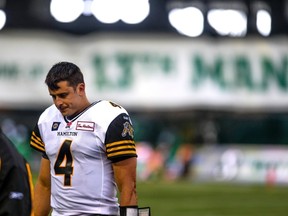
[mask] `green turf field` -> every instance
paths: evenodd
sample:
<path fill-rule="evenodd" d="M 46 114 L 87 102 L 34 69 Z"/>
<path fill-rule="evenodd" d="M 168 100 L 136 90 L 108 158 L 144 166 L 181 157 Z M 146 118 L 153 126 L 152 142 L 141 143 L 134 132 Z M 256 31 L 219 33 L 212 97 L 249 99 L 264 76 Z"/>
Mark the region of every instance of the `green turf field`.
<path fill-rule="evenodd" d="M 138 194 L 139 206 L 150 206 L 151 208 L 152 216 L 288 216 L 288 186 L 280 186 L 252 185 L 210 184 L 186 182 L 172 183 L 157 182 L 141 183 L 138 182 Z"/>

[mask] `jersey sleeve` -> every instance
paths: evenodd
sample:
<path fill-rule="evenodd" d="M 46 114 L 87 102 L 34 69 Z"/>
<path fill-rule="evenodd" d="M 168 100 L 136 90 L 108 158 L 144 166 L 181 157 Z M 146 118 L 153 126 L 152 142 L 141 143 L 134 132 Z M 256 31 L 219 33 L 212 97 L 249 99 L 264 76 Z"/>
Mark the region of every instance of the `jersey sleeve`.
<path fill-rule="evenodd" d="M 1 193 L 0 198 L 0 215 L 13 215 L 30 216 L 32 209 L 32 201 L 33 187 L 31 171 L 29 165 L 25 159 L 17 150 L 12 142 L 0 131 L 0 189 Z"/>
<path fill-rule="evenodd" d="M 106 134 L 105 141 L 107 157 L 113 162 L 115 162 L 123 160 L 127 158 L 133 157 L 137 157 L 136 148 L 134 138 L 134 131 L 130 118 L 127 113 L 123 113 L 119 115 L 118 115 L 111 123 L 108 128 Z"/>
<path fill-rule="evenodd" d="M 38 151 L 39 151 L 45 154 L 45 146 L 43 141 L 42 140 L 39 129 L 38 125 L 37 124 L 34 128 L 34 130 L 32 132 L 30 140 L 30 146 Z"/>

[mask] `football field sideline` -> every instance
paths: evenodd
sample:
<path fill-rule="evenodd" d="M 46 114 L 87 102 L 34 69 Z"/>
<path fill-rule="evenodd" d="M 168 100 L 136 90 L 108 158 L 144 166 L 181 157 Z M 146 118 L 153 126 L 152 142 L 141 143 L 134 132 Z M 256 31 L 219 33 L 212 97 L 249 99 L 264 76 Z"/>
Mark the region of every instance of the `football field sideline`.
<path fill-rule="evenodd" d="M 288 186 L 249 185 L 238 184 L 212 183 L 174 182 L 140 182 L 138 185 L 138 194 L 139 206 L 150 206 L 151 208 L 152 216 L 287 216 L 288 212 Z"/>

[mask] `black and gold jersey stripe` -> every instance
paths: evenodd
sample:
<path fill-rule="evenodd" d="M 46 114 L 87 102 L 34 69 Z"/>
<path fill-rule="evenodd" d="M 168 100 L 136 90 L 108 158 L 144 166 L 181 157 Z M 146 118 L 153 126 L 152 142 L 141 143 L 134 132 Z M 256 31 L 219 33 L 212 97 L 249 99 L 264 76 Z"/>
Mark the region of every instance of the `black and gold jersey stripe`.
<path fill-rule="evenodd" d="M 44 153 L 45 151 L 45 146 L 40 136 L 40 134 L 38 126 L 36 125 L 33 131 L 32 132 L 30 140 L 30 144 L 31 146 L 32 147 L 39 151 Z"/>
<path fill-rule="evenodd" d="M 112 143 L 107 144 L 106 146 L 107 150 L 106 148 L 108 158 L 111 158 L 119 156 L 123 156 L 136 155 L 136 151 L 135 142 L 131 140 L 122 140 L 124 141 L 120 141 Z"/>

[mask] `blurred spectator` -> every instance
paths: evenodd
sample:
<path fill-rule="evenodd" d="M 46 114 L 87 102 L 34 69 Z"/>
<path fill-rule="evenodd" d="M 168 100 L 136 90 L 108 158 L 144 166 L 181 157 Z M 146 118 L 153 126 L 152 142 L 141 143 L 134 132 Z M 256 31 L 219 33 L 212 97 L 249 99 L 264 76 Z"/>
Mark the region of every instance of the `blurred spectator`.
<path fill-rule="evenodd" d="M 23 155 L 26 160 L 31 158 L 31 149 L 28 144 L 29 142 L 30 136 L 30 132 L 26 126 L 22 124 L 16 123 L 13 119 L 7 118 L 1 122 L 1 128 L 3 132 L 12 142 L 17 149 L 20 154 Z"/>
<path fill-rule="evenodd" d="M 182 166 L 181 172 L 180 173 L 180 177 L 184 179 L 188 178 L 189 176 L 192 163 L 193 151 L 193 145 L 188 143 L 186 144 L 182 144 L 179 149 L 177 153 L 177 157 L 180 162 L 181 162 Z"/>

